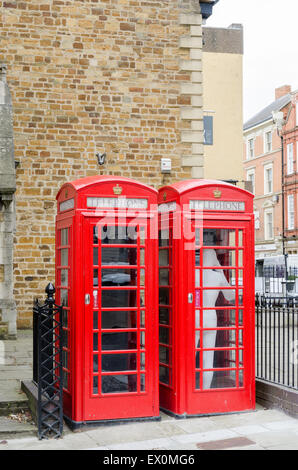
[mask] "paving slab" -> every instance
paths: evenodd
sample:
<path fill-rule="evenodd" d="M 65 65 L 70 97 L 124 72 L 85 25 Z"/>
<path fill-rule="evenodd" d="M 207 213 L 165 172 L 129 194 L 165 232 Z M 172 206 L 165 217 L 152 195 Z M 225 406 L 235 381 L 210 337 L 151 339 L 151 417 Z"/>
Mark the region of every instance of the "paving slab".
<path fill-rule="evenodd" d="M 267 449 L 267 448 L 277 446 L 287 445 L 291 447 L 292 446 L 297 446 L 298 441 L 297 440 L 297 435 L 293 432 L 284 430 L 282 431 L 277 431 L 267 432 L 250 435 L 250 439 L 254 441 L 258 445 Z"/>
<path fill-rule="evenodd" d="M 214 430 L 218 429 L 218 424 L 213 420 L 209 418 L 205 418 L 202 417 L 198 418 L 190 418 L 183 420 L 177 420 L 176 422 L 178 427 L 187 432 L 192 432 L 192 433 L 205 431 Z"/>
<path fill-rule="evenodd" d="M 251 424 L 249 425 L 239 426 L 231 428 L 228 428 L 232 431 L 243 436 L 248 436 L 252 434 L 263 433 L 268 431 L 269 430 L 262 425 L 256 424 Z"/>
<path fill-rule="evenodd" d="M 264 423 L 263 425 L 266 429 L 274 431 L 281 431 L 286 429 L 296 431 L 298 431 L 298 420 L 294 418 L 291 418 L 291 419 L 269 422 Z"/>
<path fill-rule="evenodd" d="M 180 420 L 169 420 L 164 415 L 161 422 L 148 422 L 132 423 L 112 426 L 106 425 L 95 428 L 73 433 L 66 427 L 62 439 L 44 440 L 40 441 L 35 437 L 19 439 L 17 435 L 12 434 L 5 438 L 7 442 L 0 445 L 0 449 L 24 449 L 41 450 L 46 449 L 85 450 L 104 450 L 108 451 L 117 450 L 195 450 L 210 449 L 233 450 L 296 449 L 298 445 L 298 432 L 294 424 L 298 424 L 297 420 L 290 419 L 283 413 L 277 415 L 274 410 L 261 411 L 264 422 L 257 420 L 257 424 L 245 424 L 233 427 L 218 426 L 216 430 L 210 429 L 203 432 L 192 432 L 195 420 L 202 425 L 208 426 L 209 419 L 203 418 L 197 418 L 183 421 L 183 430 Z M 266 429 L 265 424 L 271 427 L 276 430 Z M 275 419 L 280 417 L 284 419 Z"/>
<path fill-rule="evenodd" d="M 227 428 L 245 425 L 254 424 L 264 424 L 265 422 L 276 421 L 284 421 L 286 416 L 282 411 L 277 410 L 273 409 L 270 410 L 264 408 L 248 413 L 240 413 L 228 415 L 213 416 L 209 418 L 220 427 L 227 427 Z"/>
<path fill-rule="evenodd" d="M 173 436 L 172 439 L 180 444 L 187 443 L 197 443 L 197 444 L 206 442 L 238 437 L 238 435 L 230 430 L 226 429 L 217 429 L 219 430 L 208 431 L 204 433 L 194 433 L 186 434 L 178 436 Z"/>
<path fill-rule="evenodd" d="M 96 429 L 87 431 L 87 434 L 95 440 L 97 444 L 106 446 L 120 444 L 125 442 L 138 441 L 142 441 L 150 439 L 166 437 L 186 433 L 173 421 L 165 421 L 163 422 L 147 422 L 100 427 Z"/>

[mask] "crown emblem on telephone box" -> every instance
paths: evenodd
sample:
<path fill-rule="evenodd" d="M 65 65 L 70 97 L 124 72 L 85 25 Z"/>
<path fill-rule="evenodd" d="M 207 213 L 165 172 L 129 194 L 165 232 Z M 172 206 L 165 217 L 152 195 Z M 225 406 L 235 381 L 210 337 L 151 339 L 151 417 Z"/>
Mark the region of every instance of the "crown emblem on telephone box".
<path fill-rule="evenodd" d="M 123 188 L 121 187 L 117 184 L 117 185 L 113 187 L 113 191 L 115 195 L 121 195 L 122 193 Z"/>
<path fill-rule="evenodd" d="M 222 193 L 219 189 L 215 189 L 213 192 L 214 197 L 216 198 L 220 198 L 222 194 Z"/>

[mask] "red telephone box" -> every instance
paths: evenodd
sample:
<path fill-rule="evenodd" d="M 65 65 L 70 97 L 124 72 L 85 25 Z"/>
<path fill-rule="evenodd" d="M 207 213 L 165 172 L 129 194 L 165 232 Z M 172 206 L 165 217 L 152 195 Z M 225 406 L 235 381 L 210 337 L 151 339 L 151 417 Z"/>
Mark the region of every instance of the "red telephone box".
<path fill-rule="evenodd" d="M 74 428 L 89 422 L 143 418 L 156 419 L 159 415 L 158 384 L 158 337 L 157 238 L 149 235 L 157 222 L 157 190 L 128 178 L 105 176 L 92 176 L 64 184 L 57 195 L 58 211 L 56 222 L 56 275 L 57 303 L 64 304 L 63 329 L 64 413 L 69 424 Z"/>
<path fill-rule="evenodd" d="M 254 239 L 253 194 L 225 182 L 204 180 L 190 180 L 175 183 L 159 189 L 159 356 L 160 378 L 160 404 L 163 409 L 178 417 L 190 415 L 215 414 L 253 409 L 255 405 L 254 343 Z"/>

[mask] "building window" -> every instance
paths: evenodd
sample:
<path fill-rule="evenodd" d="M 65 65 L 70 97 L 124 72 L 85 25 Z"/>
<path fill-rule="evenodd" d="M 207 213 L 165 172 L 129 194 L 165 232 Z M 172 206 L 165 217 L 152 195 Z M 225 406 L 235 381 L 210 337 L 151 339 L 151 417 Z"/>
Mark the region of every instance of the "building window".
<path fill-rule="evenodd" d="M 293 143 L 291 143 L 287 145 L 287 174 L 292 174 L 294 170 L 293 163 Z"/>
<path fill-rule="evenodd" d="M 250 159 L 248 158 L 253 158 L 254 156 L 254 138 L 250 138 L 252 139 L 248 139 L 247 144 L 247 158 Z"/>
<path fill-rule="evenodd" d="M 274 238 L 273 227 L 273 210 L 271 209 L 269 210 L 264 211 L 264 226 L 265 230 L 264 237 L 265 235 L 265 240 L 270 240 Z"/>
<path fill-rule="evenodd" d="M 255 228 L 255 230 L 259 230 L 260 228 L 260 215 L 259 211 L 254 211 Z"/>
<path fill-rule="evenodd" d="M 213 145 L 213 117 L 211 116 L 205 116 L 203 117 L 204 131 L 204 145 Z"/>
<path fill-rule="evenodd" d="M 268 132 L 266 132 L 264 138 L 264 153 L 267 153 L 272 151 L 272 132 L 270 131 Z"/>
<path fill-rule="evenodd" d="M 247 170 L 246 176 L 247 182 L 248 180 L 251 184 L 251 190 L 254 195 L 255 193 L 255 170 L 253 169 L 249 169 L 251 170 Z"/>
<path fill-rule="evenodd" d="M 268 194 L 272 193 L 273 189 L 273 167 L 271 163 L 270 165 L 268 165 L 264 166 L 264 194 Z"/>
<path fill-rule="evenodd" d="M 292 195 L 288 195 L 287 201 L 288 211 L 288 230 L 293 230 L 295 226 L 295 222 L 294 207 L 294 194 L 290 194 Z"/>

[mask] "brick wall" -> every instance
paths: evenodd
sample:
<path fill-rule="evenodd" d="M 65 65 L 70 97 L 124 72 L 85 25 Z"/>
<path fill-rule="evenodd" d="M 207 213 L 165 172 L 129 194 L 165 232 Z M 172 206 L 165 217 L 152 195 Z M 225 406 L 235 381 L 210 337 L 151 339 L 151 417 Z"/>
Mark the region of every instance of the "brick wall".
<path fill-rule="evenodd" d="M 181 166 L 182 157 L 193 156 L 193 147 L 198 148 L 202 126 L 198 125 L 201 115 L 197 116 L 195 121 L 181 117 L 181 108 L 192 106 L 192 99 L 201 107 L 200 92 L 181 94 L 181 87 L 187 88 L 195 73 L 196 83 L 200 82 L 200 56 L 187 44 L 179 43 L 179 39 L 189 36 L 191 27 L 194 35 L 200 36 L 199 15 L 199 2 L 176 0 L 149 1 L 133 0 L 33 0 L 23 1 L 0 1 L 2 16 L 0 20 L 1 36 L 0 47 L 1 61 L 7 64 L 7 78 L 13 99 L 14 117 L 15 159 L 21 161 L 17 171 L 17 226 L 15 242 L 15 297 L 18 309 L 18 327 L 27 327 L 31 325 L 32 298 L 37 295 L 42 296 L 47 280 L 54 280 L 54 218 L 56 211 L 55 196 L 60 186 L 66 181 L 94 174 L 112 174 L 136 178 L 157 187 L 172 180 L 192 177 L 192 166 Z M 170 177 L 162 177 L 160 170 L 160 157 L 171 157 L 173 170 Z M 103 151 L 107 152 L 107 164 L 99 168 L 94 154 Z M 183 131 L 187 138 L 181 139 Z"/>

